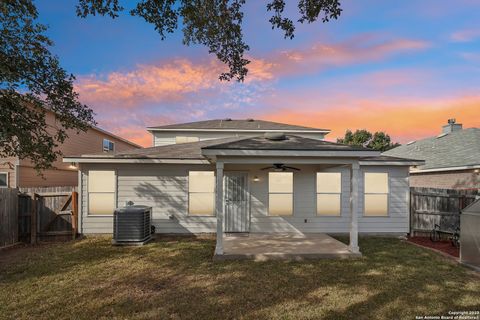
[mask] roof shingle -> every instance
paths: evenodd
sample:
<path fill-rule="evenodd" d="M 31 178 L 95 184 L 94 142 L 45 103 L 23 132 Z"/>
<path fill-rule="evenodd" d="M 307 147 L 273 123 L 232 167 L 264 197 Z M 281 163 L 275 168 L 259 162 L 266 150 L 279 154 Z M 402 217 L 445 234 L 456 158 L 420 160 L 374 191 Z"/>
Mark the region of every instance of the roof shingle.
<path fill-rule="evenodd" d="M 359 146 L 353 146 L 335 143 L 322 140 L 308 138 L 291 135 L 286 135 L 286 140 L 270 140 L 264 137 L 258 137 L 242 139 L 241 140 L 219 143 L 204 147 L 206 149 L 217 149 L 240 150 L 286 150 L 309 151 L 368 151 L 377 152 L 377 151 Z"/>
<path fill-rule="evenodd" d="M 216 119 L 214 120 L 210 120 L 186 123 L 175 124 L 160 126 L 149 127 L 148 130 L 180 130 L 184 129 L 207 130 L 256 130 L 260 131 L 267 130 L 287 130 L 310 131 L 320 131 L 329 132 L 330 130 L 326 129 L 322 129 L 303 126 L 293 125 L 274 122 L 269 121 L 248 119 L 244 120 L 226 119 Z"/>
<path fill-rule="evenodd" d="M 383 155 L 409 158 L 425 160 L 426 164 L 417 168 L 421 170 L 478 165 L 480 165 L 480 129 L 476 128 L 469 128 L 430 138 L 419 140 L 409 144 L 403 145 L 383 153 Z"/>

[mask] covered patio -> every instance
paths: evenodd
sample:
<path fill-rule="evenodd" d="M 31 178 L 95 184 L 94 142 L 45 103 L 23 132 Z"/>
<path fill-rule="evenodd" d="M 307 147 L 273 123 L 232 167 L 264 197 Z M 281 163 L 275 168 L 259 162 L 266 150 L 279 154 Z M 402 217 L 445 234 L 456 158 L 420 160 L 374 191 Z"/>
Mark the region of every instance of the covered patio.
<path fill-rule="evenodd" d="M 324 233 L 302 234 L 265 234 L 252 233 L 243 235 L 229 234 L 224 234 L 223 239 L 223 254 L 216 254 L 215 259 L 219 260 L 242 259 L 249 259 L 257 261 L 262 261 L 278 259 L 286 259 L 299 260 L 325 258 L 330 259 L 341 259 L 361 257 L 361 253 L 351 251 L 347 245 L 339 241 Z"/>

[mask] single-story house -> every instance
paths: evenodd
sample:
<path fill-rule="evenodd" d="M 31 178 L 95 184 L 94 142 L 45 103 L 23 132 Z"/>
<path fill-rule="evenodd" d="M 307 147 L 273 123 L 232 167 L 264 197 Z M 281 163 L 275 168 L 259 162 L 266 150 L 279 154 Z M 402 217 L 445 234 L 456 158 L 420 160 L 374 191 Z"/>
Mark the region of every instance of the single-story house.
<path fill-rule="evenodd" d="M 424 160 L 425 164 L 410 168 L 410 185 L 413 187 L 422 187 L 452 189 L 480 189 L 480 128 L 471 128 L 463 129 L 462 124 L 456 123 L 455 119 L 450 119 L 447 124 L 442 127 L 442 132 L 437 136 L 410 142 L 406 144 L 385 152 L 383 154 L 388 156 L 412 158 Z"/>
<path fill-rule="evenodd" d="M 381 156 L 380 152 L 361 147 L 345 145 L 324 141 L 323 137 L 329 130 L 302 127 L 257 120 L 227 120 L 198 123 L 198 133 L 195 123 L 163 127 L 150 128 L 160 145 L 142 149 L 104 154 L 90 154 L 68 157 L 63 161 L 79 163 L 80 232 L 84 234 L 112 233 L 112 214 L 115 207 L 125 206 L 126 202 L 153 207 L 153 222 L 158 233 L 217 233 L 217 254 L 222 254 L 222 237 L 226 233 L 350 233 L 350 251 L 358 252 L 358 233 L 366 233 L 400 235 L 409 232 L 409 167 L 424 162 L 395 157 Z M 164 142 L 169 135 L 169 144 Z"/>

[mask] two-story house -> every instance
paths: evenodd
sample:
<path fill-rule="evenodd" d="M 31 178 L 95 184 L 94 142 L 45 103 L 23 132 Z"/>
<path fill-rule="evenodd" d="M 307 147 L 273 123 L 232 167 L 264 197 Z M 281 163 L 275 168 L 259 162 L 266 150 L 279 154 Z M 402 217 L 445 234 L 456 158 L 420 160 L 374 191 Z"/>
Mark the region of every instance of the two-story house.
<path fill-rule="evenodd" d="M 78 186 L 78 169 L 74 163 L 65 163 L 61 157 L 54 162 L 52 168 L 43 171 L 41 176 L 36 171 L 33 165 L 29 159 L 19 159 L 18 157 L 11 158 L 0 158 L 0 187 L 12 187 L 10 188 L 33 187 L 68 186 Z M 64 156 L 82 153 L 106 153 L 121 152 L 133 149 L 141 148 L 141 146 L 101 129 L 97 127 L 92 127 L 85 132 L 78 133 L 71 131 L 65 142 L 58 147 Z M 47 124 L 55 125 L 55 116 L 53 112 L 47 110 L 46 119 Z"/>
<path fill-rule="evenodd" d="M 261 234 L 284 233 L 306 234 L 313 233 L 350 233 L 350 252 L 358 253 L 358 233 L 406 234 L 409 230 L 409 166 L 423 164 L 423 162 L 394 157 L 381 156 L 380 152 L 366 148 L 329 142 L 323 139 L 329 130 L 252 119 L 242 120 L 223 119 L 147 128 L 152 134 L 154 147 L 110 153 L 84 154 L 67 157 L 63 161 L 78 164 L 81 177 L 79 184 L 80 232 L 86 234 L 113 233 L 113 210 L 128 204 L 145 205 L 153 208 L 153 222 L 158 233 L 217 233 L 217 255 L 223 255 L 223 234 L 228 233 Z"/>

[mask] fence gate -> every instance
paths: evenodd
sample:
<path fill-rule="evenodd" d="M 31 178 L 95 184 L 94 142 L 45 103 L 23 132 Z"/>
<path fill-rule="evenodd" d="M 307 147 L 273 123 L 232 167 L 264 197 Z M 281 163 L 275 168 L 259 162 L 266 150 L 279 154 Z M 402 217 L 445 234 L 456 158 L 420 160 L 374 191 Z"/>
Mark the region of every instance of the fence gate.
<path fill-rule="evenodd" d="M 424 235 L 429 232 L 434 228 L 435 224 L 439 225 L 441 230 L 450 231 L 454 231 L 460 227 L 460 211 L 473 202 L 478 194 L 478 190 L 464 190 L 448 189 L 422 188 L 414 187 L 410 189 L 410 235 Z"/>
<path fill-rule="evenodd" d="M 23 241 L 34 243 L 38 240 L 58 240 L 75 239 L 77 233 L 78 205 L 78 195 L 74 187 L 51 187 L 49 188 L 25 188 L 21 189 L 22 193 L 19 196 L 19 238 Z"/>

